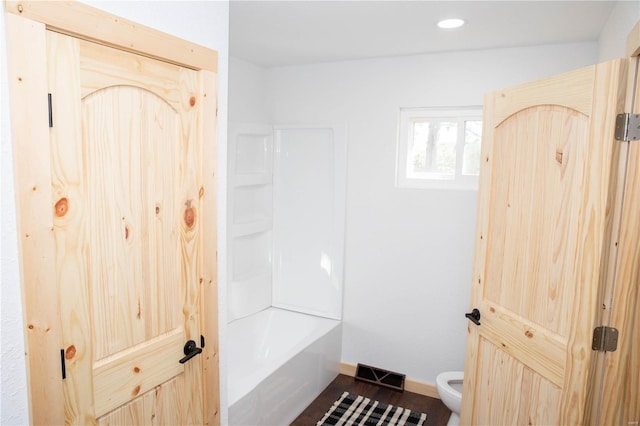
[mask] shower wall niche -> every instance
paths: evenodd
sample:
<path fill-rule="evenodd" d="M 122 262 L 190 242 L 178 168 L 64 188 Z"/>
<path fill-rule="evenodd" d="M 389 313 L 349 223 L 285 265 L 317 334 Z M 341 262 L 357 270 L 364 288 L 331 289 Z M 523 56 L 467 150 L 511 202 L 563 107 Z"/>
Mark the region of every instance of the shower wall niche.
<path fill-rule="evenodd" d="M 343 126 L 285 126 L 231 125 L 229 133 L 229 241 L 228 321 L 252 314 L 271 306 L 337 319 L 341 319 L 342 303 L 346 169 L 346 133 Z"/>
<path fill-rule="evenodd" d="M 227 289 L 229 321 L 249 315 L 271 306 L 273 206 L 272 198 L 273 188 L 273 141 L 272 128 L 268 126 L 245 126 L 231 127 L 229 132 L 228 167 L 229 172 L 228 209 L 229 224 L 228 237 L 229 283 Z"/>

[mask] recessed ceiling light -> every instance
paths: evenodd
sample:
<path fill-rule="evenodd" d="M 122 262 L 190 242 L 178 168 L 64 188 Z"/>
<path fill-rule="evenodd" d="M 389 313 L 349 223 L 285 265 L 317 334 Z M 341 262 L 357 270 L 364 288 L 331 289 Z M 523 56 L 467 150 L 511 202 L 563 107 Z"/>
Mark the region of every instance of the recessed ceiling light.
<path fill-rule="evenodd" d="M 466 22 L 462 19 L 457 18 L 454 18 L 450 19 L 446 19 L 438 21 L 437 24 L 438 27 L 444 29 L 449 29 L 458 28 L 464 25 L 465 23 Z"/>

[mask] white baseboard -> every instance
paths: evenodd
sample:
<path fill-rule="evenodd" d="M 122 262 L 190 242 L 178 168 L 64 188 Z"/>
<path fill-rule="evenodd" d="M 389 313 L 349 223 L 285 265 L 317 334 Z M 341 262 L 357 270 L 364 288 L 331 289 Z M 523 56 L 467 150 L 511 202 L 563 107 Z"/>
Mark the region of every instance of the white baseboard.
<path fill-rule="evenodd" d="M 405 383 L 404 387 L 406 391 L 411 392 L 430 397 L 440 399 L 436 388 L 435 384 L 427 383 L 405 378 Z M 352 364 L 346 363 L 340 363 L 340 368 L 339 370 L 340 374 L 349 375 L 347 376 L 355 377 L 356 371 L 357 366 Z"/>

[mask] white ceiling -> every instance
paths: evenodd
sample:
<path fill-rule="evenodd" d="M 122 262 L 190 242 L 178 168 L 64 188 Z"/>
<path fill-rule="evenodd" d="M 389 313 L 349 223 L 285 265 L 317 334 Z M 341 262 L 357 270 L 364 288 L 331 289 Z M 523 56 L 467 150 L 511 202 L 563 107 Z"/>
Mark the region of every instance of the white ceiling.
<path fill-rule="evenodd" d="M 379 1 L 251 1 L 231 0 L 230 5 L 230 55 L 266 67 L 339 61 L 343 60 L 449 51 L 589 41 L 596 41 L 616 2 L 611 0 L 607 1 L 408 1 L 399 0 Z M 468 22 L 459 30 L 440 30 L 434 25 L 437 20 L 449 17 L 461 17 Z"/>

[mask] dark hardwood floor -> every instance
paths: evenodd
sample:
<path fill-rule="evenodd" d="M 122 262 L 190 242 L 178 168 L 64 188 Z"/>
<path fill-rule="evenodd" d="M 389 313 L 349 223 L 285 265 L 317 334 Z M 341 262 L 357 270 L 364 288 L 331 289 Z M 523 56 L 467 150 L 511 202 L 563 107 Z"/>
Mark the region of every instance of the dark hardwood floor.
<path fill-rule="evenodd" d="M 357 380 L 352 377 L 344 375 L 339 376 L 320 394 L 290 426 L 313 426 L 320 420 L 338 398 L 346 391 L 380 401 L 380 402 L 418 411 L 427 414 L 426 426 L 445 426 L 451 413 L 440 400 L 405 391 L 403 392 Z"/>

